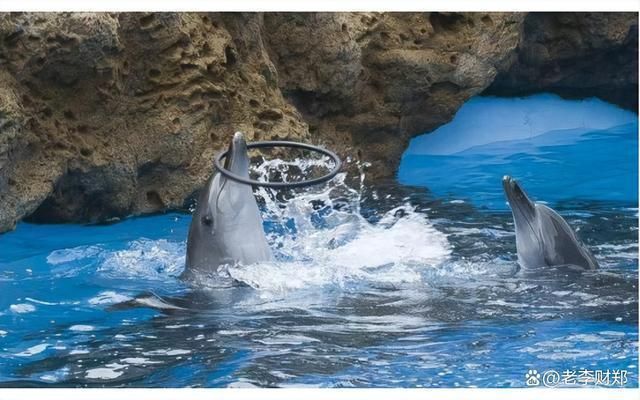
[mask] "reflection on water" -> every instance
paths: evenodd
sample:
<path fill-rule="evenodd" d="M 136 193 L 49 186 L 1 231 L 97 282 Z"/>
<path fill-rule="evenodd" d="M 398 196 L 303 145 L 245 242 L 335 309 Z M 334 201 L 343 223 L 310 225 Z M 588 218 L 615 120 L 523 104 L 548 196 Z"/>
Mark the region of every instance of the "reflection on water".
<path fill-rule="evenodd" d="M 550 200 L 590 247 L 601 265 L 601 270 L 581 273 L 569 270 L 528 271 L 517 268 L 511 214 L 501 207 L 490 208 L 500 192 L 500 180 L 468 181 L 463 196 L 456 187 L 437 186 L 432 190 L 385 181 L 359 189 L 342 184 L 343 175 L 327 186 L 296 193 L 287 202 L 267 191 L 258 191 L 270 243 L 277 256 L 277 262 L 247 266 L 228 266 L 219 272 L 243 285 L 188 287 L 176 277 L 182 272 L 189 215 L 169 214 L 128 220 L 108 226 L 47 225 L 20 224 L 17 230 L 0 237 L 0 386 L 142 386 L 165 387 L 198 386 L 448 387 L 461 386 L 524 386 L 526 370 L 627 369 L 628 386 L 638 386 L 638 286 L 637 209 L 633 198 L 589 198 L 568 175 L 566 188 L 577 192 Z M 581 141 L 601 140 L 599 134 L 580 133 L 580 140 L 544 149 L 579 161 L 576 150 L 592 149 Z M 522 178 L 532 195 L 547 199 L 544 182 L 536 184 Z M 616 185 L 629 182 L 638 172 L 624 170 L 614 178 Z M 474 152 L 456 155 L 471 175 Z M 614 146 L 620 138 L 608 135 L 597 147 Z M 530 158 L 532 173 L 541 166 Z M 488 164 L 477 163 L 477 170 L 485 170 Z"/>

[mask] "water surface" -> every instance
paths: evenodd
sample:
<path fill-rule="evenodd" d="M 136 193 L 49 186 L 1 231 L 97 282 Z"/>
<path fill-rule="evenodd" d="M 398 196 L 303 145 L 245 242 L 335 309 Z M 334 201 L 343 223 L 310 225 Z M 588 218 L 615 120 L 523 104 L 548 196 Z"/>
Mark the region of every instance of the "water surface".
<path fill-rule="evenodd" d="M 16 231 L 0 236 L 0 386 L 242 387 L 247 386 L 392 387 L 523 387 L 527 370 L 627 370 L 626 386 L 638 387 L 638 313 L 637 178 L 637 123 L 606 109 L 599 120 L 615 121 L 613 126 L 548 126 L 531 138 L 500 136 L 467 148 L 429 154 L 429 146 L 416 153 L 413 143 L 403 160 L 398 180 L 350 187 L 340 177 L 326 186 L 278 197 L 262 190 L 258 193 L 269 240 L 278 260 L 272 263 L 222 268 L 217 276 L 194 288 L 177 279 L 183 268 L 189 214 L 176 213 L 131 219 L 105 226 L 19 224 Z M 516 263 L 514 228 L 500 188 L 500 176 L 512 173 L 533 196 L 559 210 L 593 251 L 601 266 L 599 271 L 579 273 L 570 269 L 520 270 Z M 491 100 L 477 100 L 489 104 L 482 115 L 492 112 Z M 544 109 L 544 101 L 534 97 L 537 109 Z M 512 115 L 500 104 L 494 112 Z M 557 98 L 548 105 L 558 107 Z"/>

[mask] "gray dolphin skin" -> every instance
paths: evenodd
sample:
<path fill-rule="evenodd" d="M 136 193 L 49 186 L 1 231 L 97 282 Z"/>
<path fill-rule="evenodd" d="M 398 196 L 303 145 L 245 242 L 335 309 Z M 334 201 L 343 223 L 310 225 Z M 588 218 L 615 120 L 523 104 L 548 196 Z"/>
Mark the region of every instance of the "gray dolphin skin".
<path fill-rule="evenodd" d="M 592 270 L 598 268 L 598 263 L 589 250 L 582 244 L 566 221 L 556 212 L 547 206 L 533 202 L 515 180 L 509 176 L 503 176 L 503 188 L 507 199 L 512 211 L 516 232 L 516 244 L 519 264 L 524 268 L 530 268 L 566 265 L 577 266 L 583 269 Z"/>
<path fill-rule="evenodd" d="M 196 210 L 193 214 L 188 236 L 186 262 L 183 278 L 192 277 L 195 272 L 203 273 L 214 272 L 219 265 L 240 263 L 244 265 L 272 260 L 272 253 L 267 243 L 259 210 L 251 186 L 239 183 L 224 177 L 217 170 L 210 178 L 199 197 Z M 233 136 L 225 162 L 225 168 L 237 175 L 249 178 L 249 161 L 246 142 L 242 134 L 238 132 Z"/>

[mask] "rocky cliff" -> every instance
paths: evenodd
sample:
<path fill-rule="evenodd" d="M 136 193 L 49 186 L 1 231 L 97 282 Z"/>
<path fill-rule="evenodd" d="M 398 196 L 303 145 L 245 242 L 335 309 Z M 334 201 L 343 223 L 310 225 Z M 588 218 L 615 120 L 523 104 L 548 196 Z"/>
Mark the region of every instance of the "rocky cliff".
<path fill-rule="evenodd" d="M 515 59 L 510 68 L 497 76 L 487 93 L 506 96 L 520 95 L 542 91 L 551 91 L 568 98 L 579 98 L 595 96 L 637 112 L 638 102 L 638 15 L 634 13 L 530 13 L 524 20 L 523 30 L 518 50 L 513 55 Z"/>
<path fill-rule="evenodd" d="M 353 158 L 371 162 L 369 177 L 393 176 L 409 138 L 445 124 L 468 98 L 482 92 L 509 95 L 550 90 L 566 96 L 599 96 L 634 110 L 637 106 L 637 14 L 409 13 L 150 13 L 80 13 L 50 14 L 14 13 L 0 15 L 0 232 L 11 229 L 22 217 L 37 221 L 96 221 L 183 207 L 210 175 L 213 155 L 224 147 L 234 130 L 244 131 L 250 139 L 286 138 L 323 144 Z"/>

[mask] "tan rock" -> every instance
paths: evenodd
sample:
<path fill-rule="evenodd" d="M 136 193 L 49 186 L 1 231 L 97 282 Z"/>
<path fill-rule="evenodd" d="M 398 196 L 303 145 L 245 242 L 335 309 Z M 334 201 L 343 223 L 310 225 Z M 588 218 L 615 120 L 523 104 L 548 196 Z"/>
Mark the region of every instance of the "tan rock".
<path fill-rule="evenodd" d="M 432 130 L 450 120 L 462 103 L 490 85 L 498 71 L 508 67 L 519 40 L 524 13 L 332 13 L 293 14 L 265 14 L 265 30 L 273 60 L 279 73 L 279 83 L 284 94 L 301 112 L 309 123 L 311 130 L 331 145 L 372 163 L 369 173 L 371 177 L 385 177 L 395 173 L 400 157 L 411 136 Z"/>
<path fill-rule="evenodd" d="M 346 157 L 371 163 L 368 178 L 392 177 L 410 138 L 446 123 L 467 99 L 488 89 L 502 93 L 530 90 L 572 91 L 575 96 L 599 95 L 608 99 L 615 89 L 625 96 L 637 81 L 637 30 L 636 14 L 624 14 L 418 13 L 0 13 L 0 232 L 10 229 L 22 218 L 45 222 L 64 221 L 90 222 L 184 207 L 211 174 L 214 154 L 226 147 L 233 132 L 243 130 L 249 140 L 289 139 L 326 145 Z"/>

